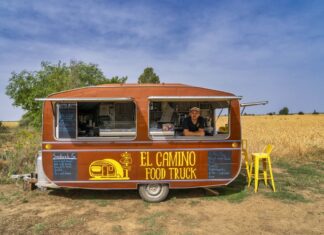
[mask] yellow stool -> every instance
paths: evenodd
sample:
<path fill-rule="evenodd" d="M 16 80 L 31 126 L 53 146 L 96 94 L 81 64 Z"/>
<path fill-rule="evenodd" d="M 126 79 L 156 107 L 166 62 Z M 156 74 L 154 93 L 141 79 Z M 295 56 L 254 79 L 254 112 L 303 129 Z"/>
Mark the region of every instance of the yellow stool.
<path fill-rule="evenodd" d="M 259 179 L 264 179 L 265 184 L 266 186 L 268 185 L 267 180 L 269 179 L 271 180 L 271 184 L 274 192 L 276 191 L 275 186 L 271 163 L 270 153 L 272 152 L 273 146 L 269 144 L 264 149 L 262 153 L 252 153 L 252 161 L 249 169 L 250 171 L 250 179 L 248 184 L 248 188 L 250 185 L 253 177 L 255 181 L 255 184 L 254 191 L 257 192 Z M 260 160 L 264 161 L 263 162 L 263 178 L 259 176 L 259 170 Z M 268 169 L 269 171 L 270 176 L 268 176 L 267 171 Z M 254 166 L 254 173 L 253 175 L 252 170 Z M 267 166 L 268 164 L 268 168 L 267 170 Z"/>
<path fill-rule="evenodd" d="M 251 181 L 250 168 L 249 159 L 248 150 L 248 146 L 247 141 L 246 139 L 242 139 L 242 151 L 241 151 L 243 158 L 245 162 L 246 171 L 248 180 L 249 183 Z"/>

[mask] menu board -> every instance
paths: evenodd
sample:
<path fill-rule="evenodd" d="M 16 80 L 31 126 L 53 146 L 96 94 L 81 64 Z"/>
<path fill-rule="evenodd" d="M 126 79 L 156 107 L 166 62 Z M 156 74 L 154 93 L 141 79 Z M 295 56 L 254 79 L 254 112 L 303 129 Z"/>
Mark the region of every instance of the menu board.
<path fill-rule="evenodd" d="M 76 138 L 76 104 L 72 104 L 66 103 L 68 104 L 59 104 L 58 109 L 59 115 L 58 126 L 59 138 Z"/>
<path fill-rule="evenodd" d="M 60 181 L 61 180 L 76 180 L 77 178 L 77 153 L 65 152 L 60 152 L 58 153 L 53 153 L 53 158 L 52 156 L 53 164 L 53 176 L 54 180 Z"/>
<path fill-rule="evenodd" d="M 231 156 L 232 152 L 230 151 L 209 151 L 208 154 L 208 178 L 211 179 L 227 179 L 231 178 L 232 158 Z"/>

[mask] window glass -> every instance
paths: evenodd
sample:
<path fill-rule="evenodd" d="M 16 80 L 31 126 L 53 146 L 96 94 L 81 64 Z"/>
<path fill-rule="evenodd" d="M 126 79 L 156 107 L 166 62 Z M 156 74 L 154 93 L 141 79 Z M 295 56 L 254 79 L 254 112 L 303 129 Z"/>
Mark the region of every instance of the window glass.
<path fill-rule="evenodd" d="M 135 104 L 132 102 L 78 102 L 78 137 L 136 137 L 135 110 Z"/>
<path fill-rule="evenodd" d="M 165 139 L 180 138 L 202 138 L 206 139 L 211 138 L 216 138 L 223 139 L 228 137 L 229 133 L 229 107 L 230 101 L 218 101 L 194 102 L 178 101 L 172 102 L 160 101 L 162 102 L 152 101 L 149 107 L 149 133 L 151 138 L 161 138 Z M 190 110 L 192 107 L 196 107 L 200 109 L 199 116 L 199 123 L 203 123 L 204 127 L 199 125 L 199 129 L 204 129 L 203 136 L 184 136 L 184 126 L 189 126 L 186 124 L 190 120 L 192 124 L 189 125 L 196 125 L 191 118 Z"/>
<path fill-rule="evenodd" d="M 57 120 L 56 127 L 56 136 L 59 138 L 67 139 L 76 138 L 76 104 L 74 103 L 65 103 L 61 104 L 57 104 L 57 117 L 56 122 Z"/>
<path fill-rule="evenodd" d="M 57 109 L 56 137 L 60 138 L 97 138 L 101 137 L 114 138 L 134 138 L 136 135 L 136 129 L 135 104 L 132 102 L 80 102 L 72 104 L 62 103 L 56 105 Z"/>

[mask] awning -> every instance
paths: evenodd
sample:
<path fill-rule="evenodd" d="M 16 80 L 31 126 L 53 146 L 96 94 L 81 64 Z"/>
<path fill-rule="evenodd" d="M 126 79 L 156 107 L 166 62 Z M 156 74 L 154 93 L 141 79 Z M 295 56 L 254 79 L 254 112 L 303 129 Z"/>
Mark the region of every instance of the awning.
<path fill-rule="evenodd" d="M 260 105 L 264 105 L 268 104 L 268 101 L 258 101 L 256 102 L 242 103 L 239 105 L 242 107 L 253 106 Z"/>
<path fill-rule="evenodd" d="M 83 97 L 77 98 L 78 97 L 68 98 L 54 98 L 48 97 L 50 98 L 36 98 L 35 101 L 50 101 L 55 102 L 59 101 L 64 102 L 68 102 L 87 101 L 91 102 L 100 101 L 108 101 L 112 102 L 121 101 L 133 101 L 133 98 L 129 97 L 119 97 L 121 98 L 116 97 L 112 98 L 100 97 L 92 97 L 87 98 Z"/>
<path fill-rule="evenodd" d="M 241 114 L 242 115 L 246 107 L 251 106 L 264 105 L 268 104 L 268 101 L 257 101 L 257 102 L 241 103 L 240 106 L 242 107 Z"/>
<path fill-rule="evenodd" d="M 149 96 L 148 99 L 152 101 L 222 101 L 235 100 L 242 99 L 242 97 L 238 96 Z"/>

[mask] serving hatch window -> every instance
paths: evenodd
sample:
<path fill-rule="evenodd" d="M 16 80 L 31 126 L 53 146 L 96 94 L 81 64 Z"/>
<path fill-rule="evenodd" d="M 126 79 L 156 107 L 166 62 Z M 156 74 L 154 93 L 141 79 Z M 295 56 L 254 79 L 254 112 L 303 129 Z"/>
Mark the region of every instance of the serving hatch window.
<path fill-rule="evenodd" d="M 134 138 L 136 135 L 136 110 L 134 102 L 130 101 L 116 102 L 86 102 L 66 103 L 59 103 L 56 105 L 57 109 L 56 137 L 62 139 L 66 138 L 71 139 L 77 138 L 81 139 L 106 137 L 109 138 Z"/>
<path fill-rule="evenodd" d="M 225 101 L 201 101 L 197 102 L 189 101 L 150 101 L 149 108 L 149 134 L 151 138 L 155 139 L 164 138 L 162 139 L 185 138 L 199 138 L 208 139 L 212 138 L 221 139 L 226 139 L 229 135 L 229 115 L 230 101 L 223 100 Z M 204 126 L 202 127 L 204 130 L 204 136 L 199 137 L 193 136 L 184 136 L 184 124 L 185 120 L 190 118 L 190 110 L 192 107 L 196 107 L 200 109 L 200 115 L 203 119 Z"/>

